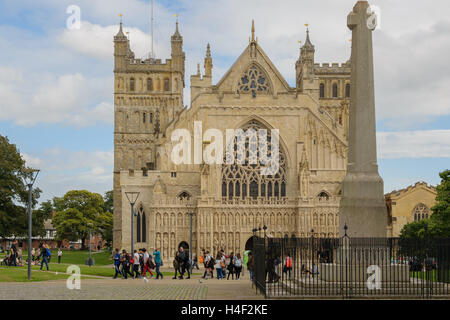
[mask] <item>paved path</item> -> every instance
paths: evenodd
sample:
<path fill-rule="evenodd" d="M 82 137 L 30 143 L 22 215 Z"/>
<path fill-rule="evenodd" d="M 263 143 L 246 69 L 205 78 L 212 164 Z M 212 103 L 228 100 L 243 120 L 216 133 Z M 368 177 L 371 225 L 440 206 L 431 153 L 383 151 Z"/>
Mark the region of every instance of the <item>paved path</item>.
<path fill-rule="evenodd" d="M 7 299 L 25 299 L 29 300 L 38 299 L 59 299 L 68 300 L 87 299 L 92 300 L 103 299 L 108 300 L 112 299 L 123 300 L 193 300 L 212 299 L 216 300 L 229 299 L 243 300 L 256 299 L 263 299 L 262 295 L 257 295 L 250 282 L 248 276 L 241 280 L 222 280 L 212 279 L 204 280 L 199 276 L 194 276 L 190 279 L 176 280 L 166 276 L 163 280 L 150 279 L 147 282 L 141 279 L 81 279 L 81 290 L 69 290 L 66 286 L 66 280 L 59 280 L 42 282 L 24 283 L 0 283 L 0 300 Z"/>

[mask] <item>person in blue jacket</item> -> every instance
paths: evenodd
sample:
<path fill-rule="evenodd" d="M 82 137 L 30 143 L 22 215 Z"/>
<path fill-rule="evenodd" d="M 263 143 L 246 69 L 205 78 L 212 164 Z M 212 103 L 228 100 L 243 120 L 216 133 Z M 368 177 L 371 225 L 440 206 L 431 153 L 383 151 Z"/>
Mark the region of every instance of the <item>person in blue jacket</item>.
<path fill-rule="evenodd" d="M 158 248 L 156 248 L 153 253 L 155 263 L 156 267 L 156 275 L 157 273 L 156 279 L 160 279 L 159 278 L 160 275 L 162 280 L 163 279 L 163 275 L 160 271 L 160 268 L 162 264 L 161 253 Z"/>

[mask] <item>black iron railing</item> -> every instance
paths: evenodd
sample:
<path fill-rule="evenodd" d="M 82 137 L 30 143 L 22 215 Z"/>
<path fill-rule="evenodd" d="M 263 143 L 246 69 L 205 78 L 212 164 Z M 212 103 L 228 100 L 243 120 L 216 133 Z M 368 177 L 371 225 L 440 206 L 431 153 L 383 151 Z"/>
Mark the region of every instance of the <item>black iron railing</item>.
<path fill-rule="evenodd" d="M 285 297 L 342 297 L 346 298 L 357 297 L 416 297 L 421 298 L 450 297 L 450 239 L 410 239 L 388 238 L 350 238 L 346 236 L 341 238 L 275 238 L 259 237 L 255 235 L 253 251 L 255 257 L 254 278 L 253 282 L 257 289 L 268 298 Z"/>

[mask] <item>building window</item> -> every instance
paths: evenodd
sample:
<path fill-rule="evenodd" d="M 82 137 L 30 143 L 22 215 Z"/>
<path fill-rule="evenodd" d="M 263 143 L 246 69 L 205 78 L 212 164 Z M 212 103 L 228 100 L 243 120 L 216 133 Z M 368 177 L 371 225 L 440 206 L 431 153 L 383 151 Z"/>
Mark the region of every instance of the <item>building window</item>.
<path fill-rule="evenodd" d="M 269 152 L 272 150 L 270 133 L 268 130 L 267 135 L 268 149 L 259 151 L 259 143 L 256 144 L 256 150 L 251 149 L 252 144 L 247 141 L 243 144 L 245 157 L 242 164 L 222 164 L 222 197 L 230 199 L 237 198 L 244 199 L 248 197 L 255 199 L 258 197 L 271 197 L 282 198 L 286 196 L 286 158 L 283 150 L 279 147 L 279 170 L 273 175 L 261 175 L 261 167 L 266 166 L 270 166 L 270 164 L 262 164 L 256 154 L 263 152 Z M 241 129 L 245 131 L 251 128 L 257 132 L 260 129 L 265 129 L 261 124 L 255 121 L 251 121 Z M 235 160 L 237 156 L 238 145 L 236 137 L 234 140 L 234 148 L 233 155 Z M 249 158 L 255 159 L 256 164 L 250 164 Z M 223 162 L 226 163 L 227 154 Z"/>
<path fill-rule="evenodd" d="M 170 79 L 166 78 L 164 80 L 164 91 L 169 91 L 170 89 L 169 84 L 169 80 Z"/>
<path fill-rule="evenodd" d="M 145 212 L 142 212 L 142 230 L 141 234 L 142 238 L 142 242 L 146 242 L 146 216 Z"/>
<path fill-rule="evenodd" d="M 333 98 L 337 98 L 338 96 L 338 87 L 336 83 L 334 83 L 332 87 L 332 94 Z"/>
<path fill-rule="evenodd" d="M 329 200 L 329 196 L 330 197 L 328 193 L 324 191 L 321 191 L 318 195 L 319 200 Z"/>
<path fill-rule="evenodd" d="M 130 81 L 130 91 L 135 91 L 135 82 L 134 78 L 131 78 Z"/>
<path fill-rule="evenodd" d="M 418 203 L 420 204 L 416 205 L 412 212 L 414 216 L 414 221 L 418 221 L 423 219 L 427 219 L 429 216 L 430 211 L 428 207 L 424 204 L 422 203 Z"/>
<path fill-rule="evenodd" d="M 184 191 L 182 192 L 178 195 L 178 198 L 181 200 L 185 199 L 189 200 L 191 197 L 191 196 L 188 192 Z"/>
<path fill-rule="evenodd" d="M 153 113 L 150 113 L 150 123 L 153 123 Z"/>
<path fill-rule="evenodd" d="M 147 122 L 146 121 L 146 114 L 144 111 L 143 116 L 143 123 Z"/>
<path fill-rule="evenodd" d="M 348 82 L 346 85 L 346 91 L 345 89 L 346 93 L 346 98 L 350 98 L 350 85 Z"/>
<path fill-rule="evenodd" d="M 325 86 L 322 82 L 320 85 L 320 91 L 319 89 L 320 93 L 320 98 L 324 98 L 325 96 Z"/>
<path fill-rule="evenodd" d="M 252 97 L 256 97 L 256 94 L 266 94 L 270 93 L 270 86 L 267 75 L 259 68 L 255 65 L 252 65 L 241 77 L 239 83 L 238 81 L 238 86 L 237 93 L 251 93 Z"/>
<path fill-rule="evenodd" d="M 137 215 L 136 219 L 137 219 L 136 227 L 137 235 L 137 242 L 141 242 L 141 217 L 140 212 L 142 211 L 142 207 L 141 207 L 138 212 Z"/>
<path fill-rule="evenodd" d="M 176 178 L 177 175 L 176 172 L 171 172 L 171 176 L 172 178 Z"/>
<path fill-rule="evenodd" d="M 153 79 L 149 78 L 147 80 L 147 91 L 153 91 L 153 87 L 152 80 Z"/>

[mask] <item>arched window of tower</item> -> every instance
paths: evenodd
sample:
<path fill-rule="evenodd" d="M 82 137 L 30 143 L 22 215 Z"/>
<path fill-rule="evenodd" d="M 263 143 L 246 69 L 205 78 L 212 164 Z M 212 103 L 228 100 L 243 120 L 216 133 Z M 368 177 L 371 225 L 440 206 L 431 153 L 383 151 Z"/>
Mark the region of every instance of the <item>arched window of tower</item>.
<path fill-rule="evenodd" d="M 332 89 L 332 94 L 333 98 L 337 98 L 338 96 L 338 85 L 335 83 L 334 82 Z"/>
<path fill-rule="evenodd" d="M 324 83 L 321 83 L 320 86 L 320 91 L 319 89 L 320 93 L 320 98 L 324 98 L 325 96 L 325 87 Z"/>

